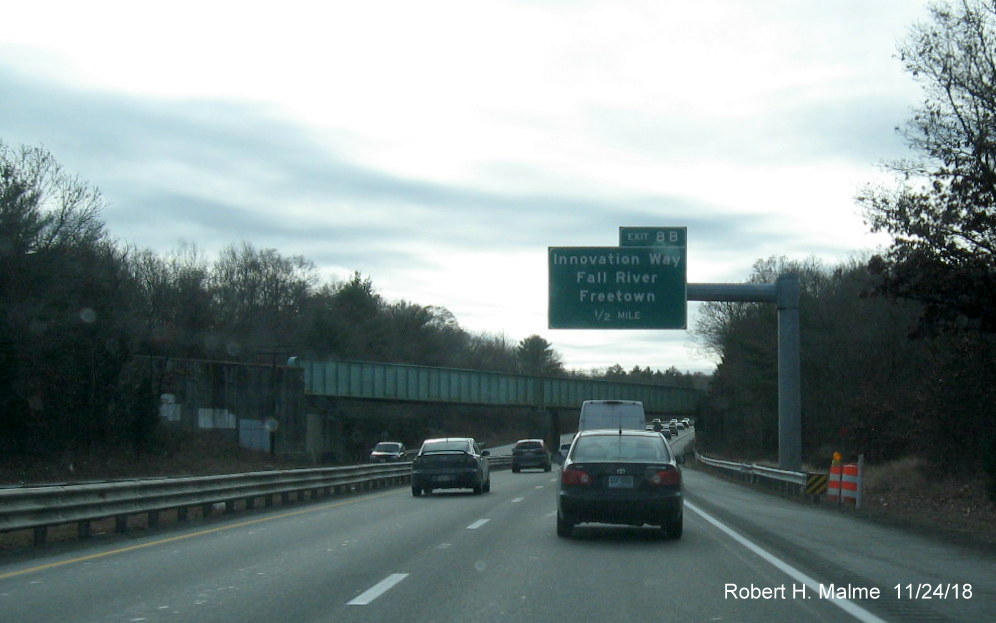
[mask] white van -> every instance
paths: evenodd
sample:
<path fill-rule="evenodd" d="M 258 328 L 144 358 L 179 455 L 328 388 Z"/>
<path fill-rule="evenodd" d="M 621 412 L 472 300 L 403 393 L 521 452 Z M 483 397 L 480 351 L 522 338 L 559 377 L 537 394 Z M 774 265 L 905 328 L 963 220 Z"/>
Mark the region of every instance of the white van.
<path fill-rule="evenodd" d="M 578 430 L 603 429 L 623 429 L 646 430 L 646 420 L 643 403 L 639 401 L 615 400 L 587 400 L 582 403 Z"/>

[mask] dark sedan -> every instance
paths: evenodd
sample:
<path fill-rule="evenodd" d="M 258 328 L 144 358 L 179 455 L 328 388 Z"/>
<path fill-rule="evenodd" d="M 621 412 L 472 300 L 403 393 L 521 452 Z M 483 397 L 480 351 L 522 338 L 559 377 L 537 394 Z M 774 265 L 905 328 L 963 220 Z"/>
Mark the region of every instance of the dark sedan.
<path fill-rule="evenodd" d="M 380 442 L 373 448 L 368 459 L 372 462 L 394 462 L 404 460 L 405 448 L 403 443 L 399 442 Z"/>
<path fill-rule="evenodd" d="M 487 457 L 490 453 L 480 448 L 473 438 L 442 438 L 425 440 L 412 463 L 411 488 L 413 496 L 420 496 L 423 492 L 430 495 L 434 489 L 469 488 L 476 494 L 490 491 L 491 487 L 489 465 Z"/>
<path fill-rule="evenodd" d="M 683 524 L 683 503 L 682 478 L 677 459 L 660 433 L 651 431 L 612 429 L 580 431 L 562 467 L 558 498 L 557 536 L 570 537 L 576 524 L 591 522 L 641 526 L 645 524 L 660 526 L 662 536 L 677 539 L 681 537 Z"/>
<path fill-rule="evenodd" d="M 516 442 L 512 449 L 512 469 L 513 473 L 517 473 L 524 468 L 539 468 L 549 472 L 552 468 L 552 464 L 550 454 L 546 447 L 544 439 L 524 439 Z"/>

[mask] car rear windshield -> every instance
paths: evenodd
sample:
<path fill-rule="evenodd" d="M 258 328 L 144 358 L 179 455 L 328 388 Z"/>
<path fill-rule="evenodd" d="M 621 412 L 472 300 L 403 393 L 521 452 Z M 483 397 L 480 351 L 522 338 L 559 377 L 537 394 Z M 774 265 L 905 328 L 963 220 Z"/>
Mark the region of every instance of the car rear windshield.
<path fill-rule="evenodd" d="M 515 448 L 522 449 L 540 449 L 544 447 L 543 442 L 539 441 L 524 441 L 516 444 Z"/>
<path fill-rule="evenodd" d="M 653 461 L 670 460 L 670 454 L 662 440 L 651 437 L 640 437 L 620 435 L 598 435 L 581 437 L 576 440 L 574 449 L 573 460 L 578 461 L 614 461 L 639 460 Z"/>
<path fill-rule="evenodd" d="M 422 449 L 422 453 L 435 452 L 458 451 L 467 452 L 469 449 L 467 440 L 445 440 L 443 441 L 429 442 L 425 444 Z"/>
<path fill-rule="evenodd" d="M 375 445 L 374 451 L 383 452 L 392 452 L 396 451 L 400 449 L 400 443 L 382 442 Z"/>

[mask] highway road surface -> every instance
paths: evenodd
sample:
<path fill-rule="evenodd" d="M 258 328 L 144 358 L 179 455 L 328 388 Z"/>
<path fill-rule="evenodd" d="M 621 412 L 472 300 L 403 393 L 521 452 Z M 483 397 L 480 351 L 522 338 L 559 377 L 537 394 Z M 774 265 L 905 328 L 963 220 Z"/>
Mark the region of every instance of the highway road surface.
<path fill-rule="evenodd" d="M 336 622 L 655 622 L 971 622 L 992 620 L 996 609 L 996 557 L 991 552 L 954 545 L 856 519 L 843 512 L 818 508 L 750 490 L 691 469 L 684 470 L 686 500 L 684 537 L 678 541 L 659 540 L 651 527 L 582 525 L 571 540 L 555 535 L 557 467 L 552 471 L 492 472 L 493 492 L 478 496 L 460 490 L 413 498 L 408 487 L 232 516 L 127 538 L 96 539 L 66 548 L 41 550 L 28 558 L 0 558 L 0 622 Z M 691 434 L 674 441 L 679 447 Z"/>

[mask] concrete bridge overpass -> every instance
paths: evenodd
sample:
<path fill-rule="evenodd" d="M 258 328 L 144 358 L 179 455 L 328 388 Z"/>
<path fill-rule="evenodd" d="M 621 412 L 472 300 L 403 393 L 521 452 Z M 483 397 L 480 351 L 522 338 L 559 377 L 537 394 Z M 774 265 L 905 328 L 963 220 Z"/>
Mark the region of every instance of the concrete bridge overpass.
<path fill-rule="evenodd" d="M 310 406 L 307 417 L 307 452 L 312 456 L 356 456 L 358 440 L 346 430 L 364 418 L 346 417 L 336 405 L 346 401 L 381 401 L 393 403 L 464 405 L 471 407 L 517 408 L 532 411 L 541 423 L 533 434 L 547 438 L 552 447 L 558 446 L 561 432 L 574 430 L 582 401 L 592 399 L 621 399 L 642 401 L 650 417 L 683 417 L 695 414 L 702 392 L 696 389 L 574 378 L 550 378 L 481 371 L 358 361 L 319 360 L 298 357 L 288 360 L 288 367 L 302 370 L 306 401 Z"/>
<path fill-rule="evenodd" d="M 573 430 L 581 402 L 590 399 L 625 399 L 642 401 L 651 417 L 682 417 L 695 414 L 701 393 L 695 389 L 572 378 L 549 378 L 469 370 L 358 361 L 317 360 L 294 356 L 284 365 L 143 357 L 135 359 L 161 394 L 160 416 L 164 424 L 191 430 L 213 430 L 244 446 L 310 462 L 342 461 L 372 441 L 365 436 L 380 434 L 369 430 L 386 413 L 400 413 L 402 417 L 419 417 L 437 405 L 466 406 L 466 411 L 485 418 L 500 417 L 510 409 L 524 413 L 552 440 L 559 438 L 560 432 Z M 392 430 L 405 426 L 394 423 Z"/>

